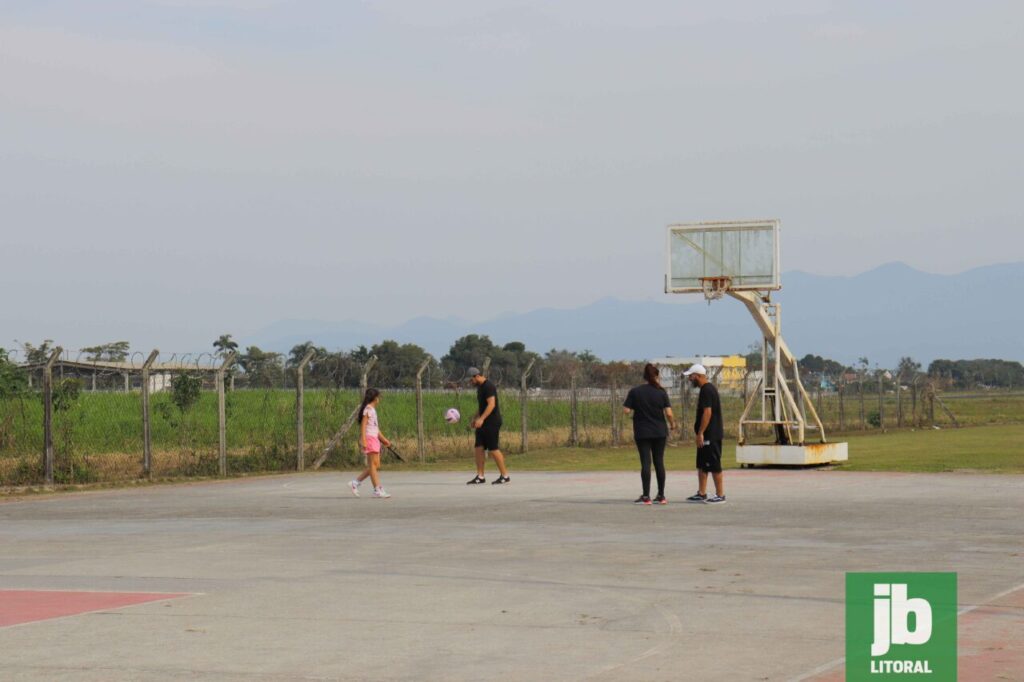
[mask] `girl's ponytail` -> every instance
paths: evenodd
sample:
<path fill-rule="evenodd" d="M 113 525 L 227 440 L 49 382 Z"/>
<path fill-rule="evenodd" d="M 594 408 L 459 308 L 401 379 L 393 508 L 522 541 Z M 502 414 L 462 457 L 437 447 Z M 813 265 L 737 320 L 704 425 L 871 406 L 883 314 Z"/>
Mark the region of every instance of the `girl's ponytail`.
<path fill-rule="evenodd" d="M 358 412 L 357 423 L 361 423 L 366 407 L 376 399 L 380 395 L 380 391 L 374 388 L 368 388 L 366 391 Z"/>

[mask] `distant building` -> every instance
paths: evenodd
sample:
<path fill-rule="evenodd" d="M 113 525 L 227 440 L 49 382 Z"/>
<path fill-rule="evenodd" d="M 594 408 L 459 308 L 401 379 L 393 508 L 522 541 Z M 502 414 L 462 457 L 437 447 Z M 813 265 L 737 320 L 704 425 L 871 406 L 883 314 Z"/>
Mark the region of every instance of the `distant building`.
<path fill-rule="evenodd" d="M 150 388 L 150 392 L 154 393 L 172 389 L 172 381 L 173 377 L 171 373 L 165 372 L 152 373 L 149 378 Z"/>
<path fill-rule="evenodd" d="M 651 360 L 651 363 L 658 367 L 661 374 L 661 382 L 666 389 L 678 388 L 682 372 L 694 364 L 702 364 L 708 371 L 709 377 L 721 391 L 739 393 L 743 392 L 744 379 L 747 375 L 746 357 L 741 355 L 713 356 L 700 355 L 691 357 L 664 357 Z M 758 378 L 752 376 L 749 380 L 751 389 Z"/>

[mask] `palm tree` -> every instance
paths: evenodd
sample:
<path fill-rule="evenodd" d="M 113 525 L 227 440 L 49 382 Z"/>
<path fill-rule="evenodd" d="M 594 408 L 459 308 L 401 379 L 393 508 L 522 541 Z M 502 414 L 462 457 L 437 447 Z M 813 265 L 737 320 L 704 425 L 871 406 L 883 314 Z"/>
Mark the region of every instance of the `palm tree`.
<path fill-rule="evenodd" d="M 238 348 L 238 343 L 233 340 L 231 334 L 222 334 L 218 339 L 213 342 L 213 347 L 217 349 L 217 356 L 224 358 L 229 352 L 234 351 Z"/>
<path fill-rule="evenodd" d="M 218 339 L 213 342 L 213 347 L 217 349 L 217 357 L 224 358 L 231 352 L 236 351 L 238 347 L 238 343 L 233 340 L 231 334 L 222 334 Z M 234 365 L 228 369 L 229 377 L 229 390 L 234 392 L 235 384 L 235 370 Z"/>

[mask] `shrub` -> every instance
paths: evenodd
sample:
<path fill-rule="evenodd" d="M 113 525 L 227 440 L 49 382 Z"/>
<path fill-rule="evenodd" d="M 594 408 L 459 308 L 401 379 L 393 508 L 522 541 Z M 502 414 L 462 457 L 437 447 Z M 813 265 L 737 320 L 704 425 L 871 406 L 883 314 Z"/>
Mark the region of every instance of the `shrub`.
<path fill-rule="evenodd" d="M 202 385 L 202 380 L 200 376 L 191 374 L 181 374 L 173 378 L 171 383 L 172 393 L 172 401 L 178 408 L 180 412 L 185 413 L 189 411 L 198 401 L 200 396 Z"/>

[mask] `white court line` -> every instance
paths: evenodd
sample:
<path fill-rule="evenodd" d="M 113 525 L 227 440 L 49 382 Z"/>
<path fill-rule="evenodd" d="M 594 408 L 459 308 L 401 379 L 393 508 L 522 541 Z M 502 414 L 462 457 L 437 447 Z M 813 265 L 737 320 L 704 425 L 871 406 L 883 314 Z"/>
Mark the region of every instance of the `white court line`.
<path fill-rule="evenodd" d="M 796 677 L 790 679 L 789 682 L 802 682 L 815 676 L 837 667 L 845 662 L 845 656 L 826 663 Z M 990 597 L 981 603 L 962 608 L 957 612 L 958 616 L 962 616 L 990 603 L 1024 588 L 1024 582 L 1014 587 L 1010 588 Z"/>
<path fill-rule="evenodd" d="M 1013 593 L 1024 588 L 1024 583 L 1003 591 L 993 596 L 981 603 L 966 607 L 958 611 L 958 615 L 964 615 L 973 611 L 983 606 L 988 606 L 991 602 Z"/>

